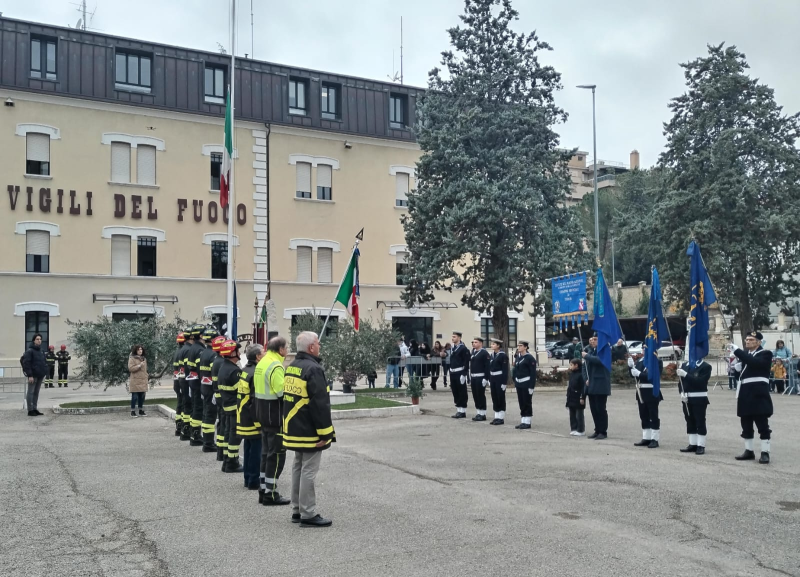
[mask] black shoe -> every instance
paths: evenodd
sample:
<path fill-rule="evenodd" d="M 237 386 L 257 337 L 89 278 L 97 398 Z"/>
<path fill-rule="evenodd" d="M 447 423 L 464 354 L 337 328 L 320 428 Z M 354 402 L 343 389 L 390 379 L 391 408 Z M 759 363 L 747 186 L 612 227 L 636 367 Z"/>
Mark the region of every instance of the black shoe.
<path fill-rule="evenodd" d="M 300 523 L 301 521 L 301 517 L 299 513 L 293 513 L 291 517 L 291 522 L 294 523 Z"/>
<path fill-rule="evenodd" d="M 764 452 L 762 451 L 760 456 L 759 463 L 762 464 L 769 464 L 770 462 L 770 456 L 769 452 Z"/>
<path fill-rule="evenodd" d="M 599 433 L 601 434 L 597 434 L 597 436 L 593 439 L 598 440 L 602 440 L 607 439 L 607 435 L 603 433 Z"/>
<path fill-rule="evenodd" d="M 502 425 L 504 424 L 504 420 L 502 419 L 496 419 L 494 423 L 492 424 L 498 425 Z"/>
<path fill-rule="evenodd" d="M 680 448 L 680 452 L 685 453 L 694 453 L 698 451 L 699 447 L 696 445 L 691 445 L 691 444 L 686 447 L 681 449 Z"/>
<path fill-rule="evenodd" d="M 457 412 L 456 414 L 452 415 L 452 418 L 457 419 L 466 418 L 466 414 L 464 413 Z"/>
<path fill-rule="evenodd" d="M 659 446 L 659 442 L 655 440 L 650 440 L 652 441 L 648 444 L 648 448 L 652 449 L 660 447 Z"/>
<path fill-rule="evenodd" d="M 597 434 L 596 432 L 589 436 L 587 437 L 590 439 L 596 439 L 598 436 L 598 432 Z"/>
<path fill-rule="evenodd" d="M 642 440 L 633 444 L 634 446 L 641 447 L 649 446 L 651 442 L 651 440 L 642 439 Z"/>
<path fill-rule="evenodd" d="M 37 411 L 29 410 L 28 412 L 28 416 L 38 416 L 38 415 Z"/>
<path fill-rule="evenodd" d="M 260 485 L 257 483 L 255 484 L 246 486 L 247 489 L 250 490 L 258 490 L 260 489 Z"/>
<path fill-rule="evenodd" d="M 223 472 L 228 473 L 240 473 L 243 471 L 243 467 L 237 458 L 236 460 L 228 461 L 225 467 Z"/>
<path fill-rule="evenodd" d="M 183 441 L 189 441 L 191 440 L 191 436 L 184 431 L 181 431 L 180 436 L 180 440 Z"/>
<path fill-rule="evenodd" d="M 531 425 L 526 423 L 520 423 L 519 425 L 515 426 L 515 429 L 521 430 L 530 429 L 531 427 Z"/>
<path fill-rule="evenodd" d="M 705 447 L 701 446 L 697 446 L 695 451 L 697 455 L 704 455 L 705 453 Z"/>
<path fill-rule="evenodd" d="M 131 412 L 131 417 L 137 417 L 136 413 L 133 409 Z"/>
<path fill-rule="evenodd" d="M 480 422 L 481 421 L 486 421 L 486 416 L 482 415 L 475 415 L 472 419 L 472 421 Z"/>
<path fill-rule="evenodd" d="M 42 416 L 45 414 L 40 412 L 39 412 L 37 408 L 35 411 L 34 409 L 35 415 L 36 416 Z"/>
<path fill-rule="evenodd" d="M 271 493 L 265 494 L 262 504 L 266 506 L 278 506 L 289 505 L 291 502 L 291 500 L 287 498 L 280 495 L 279 493 L 275 492 L 274 493 L 270 492 Z"/>
<path fill-rule="evenodd" d="M 316 516 L 310 519 L 300 519 L 300 525 L 304 527 L 328 527 L 332 525 L 332 521 L 324 518 L 320 515 L 316 515 Z"/>
<path fill-rule="evenodd" d="M 755 460 L 755 455 L 753 451 L 751 450 L 745 450 L 742 454 L 735 457 L 735 460 L 740 461 L 751 460 Z"/>
<path fill-rule="evenodd" d="M 259 504 L 263 504 L 264 497 L 265 493 L 265 491 L 259 488 L 259 501 L 258 499 Z"/>
<path fill-rule="evenodd" d="M 176 436 L 180 437 L 181 435 L 181 431 L 178 429 L 177 428 L 174 432 L 174 436 Z"/>
<path fill-rule="evenodd" d="M 138 414 L 143 417 L 147 416 L 146 412 L 144 410 L 140 409 Z"/>
<path fill-rule="evenodd" d="M 223 449 L 222 449 L 218 447 L 217 450 L 217 461 L 222 462 L 225 460 Z"/>
<path fill-rule="evenodd" d="M 208 446 L 204 444 L 202 450 L 202 452 L 207 453 L 213 453 L 217 452 L 217 447 L 215 446 Z"/>

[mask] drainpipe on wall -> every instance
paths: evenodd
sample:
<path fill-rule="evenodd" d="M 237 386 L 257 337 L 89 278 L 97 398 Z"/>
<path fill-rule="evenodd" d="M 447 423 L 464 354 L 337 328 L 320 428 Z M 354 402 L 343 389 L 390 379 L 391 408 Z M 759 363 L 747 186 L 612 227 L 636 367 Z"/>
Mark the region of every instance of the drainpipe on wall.
<path fill-rule="evenodd" d="M 266 193 L 267 215 L 267 290 L 266 299 L 271 301 L 271 245 L 270 241 L 271 235 L 271 224 L 270 217 L 271 213 L 270 206 L 270 146 L 271 124 L 265 122 L 266 131 L 267 135 L 266 140 L 267 147 L 266 162 Z"/>

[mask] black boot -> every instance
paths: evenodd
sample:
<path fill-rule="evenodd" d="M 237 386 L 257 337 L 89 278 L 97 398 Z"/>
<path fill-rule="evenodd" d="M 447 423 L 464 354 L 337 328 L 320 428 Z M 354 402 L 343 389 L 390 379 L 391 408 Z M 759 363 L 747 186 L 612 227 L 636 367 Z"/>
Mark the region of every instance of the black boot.
<path fill-rule="evenodd" d="M 652 440 L 647 439 L 643 439 L 638 442 L 634 443 L 634 446 L 641 447 L 645 447 L 650 445 L 651 441 Z"/>
<path fill-rule="evenodd" d="M 658 448 L 659 446 L 659 442 L 656 440 L 651 440 L 649 444 L 648 443 L 648 448 Z"/>
<path fill-rule="evenodd" d="M 697 446 L 696 451 L 695 451 L 697 455 L 704 455 L 705 453 L 705 447 L 703 446 Z"/>
<path fill-rule="evenodd" d="M 264 504 L 264 500 L 265 492 L 263 489 L 259 489 L 258 494 L 259 492 L 259 504 Z"/>
<path fill-rule="evenodd" d="M 223 472 L 228 473 L 239 473 L 243 471 L 243 468 L 237 456 L 236 458 L 229 458 L 226 463 L 226 467 Z"/>
<path fill-rule="evenodd" d="M 174 436 L 181 436 L 182 421 L 181 421 L 179 416 L 176 415 L 175 428 Z"/>
<path fill-rule="evenodd" d="M 769 464 L 770 462 L 770 456 L 769 452 L 764 452 L 762 451 L 760 456 L 759 463 L 762 464 Z"/>
<path fill-rule="evenodd" d="M 679 450 L 683 453 L 688 453 L 693 452 L 691 453 L 697 452 L 699 446 L 695 445 L 691 445 L 691 444 L 686 447 Z"/>
<path fill-rule="evenodd" d="M 751 460 L 755 460 L 755 455 L 753 451 L 751 450 L 745 450 L 742 454 L 735 457 L 735 460 L 740 461 Z"/>
<path fill-rule="evenodd" d="M 266 506 L 279 506 L 291 504 L 291 500 L 287 498 L 282 496 L 276 491 L 270 491 L 265 494 L 262 504 Z"/>
<path fill-rule="evenodd" d="M 189 423 L 184 422 L 181 427 L 181 432 L 180 441 L 189 441 L 191 438 L 191 429 Z"/>
<path fill-rule="evenodd" d="M 191 427 L 191 433 L 190 446 L 202 446 L 203 444 L 200 433 L 200 427 Z"/>
<path fill-rule="evenodd" d="M 216 460 L 220 462 L 224 462 L 225 458 L 225 452 L 223 448 L 218 446 L 217 447 L 217 455 Z"/>
<path fill-rule="evenodd" d="M 203 433 L 203 447 L 202 451 L 207 453 L 216 452 L 218 448 L 214 443 L 214 433 Z"/>

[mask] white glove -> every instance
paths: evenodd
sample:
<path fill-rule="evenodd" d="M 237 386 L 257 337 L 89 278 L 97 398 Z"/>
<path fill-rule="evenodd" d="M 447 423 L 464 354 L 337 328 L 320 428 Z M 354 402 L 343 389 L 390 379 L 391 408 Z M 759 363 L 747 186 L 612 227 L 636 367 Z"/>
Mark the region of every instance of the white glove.
<path fill-rule="evenodd" d="M 734 343 L 731 343 L 728 347 L 729 351 L 732 353 L 735 351 L 740 349 L 740 347 Z"/>
<path fill-rule="evenodd" d="M 743 367 L 742 363 L 740 362 L 738 362 L 734 364 L 734 368 L 737 372 L 741 372 Z"/>
<path fill-rule="evenodd" d="M 462 375 L 460 378 L 460 382 L 462 385 L 466 384 L 466 380 L 467 380 L 465 375 Z"/>
<path fill-rule="evenodd" d="M 501 384 L 501 389 L 504 393 L 505 392 L 507 387 L 504 383 L 502 386 Z"/>
<path fill-rule="evenodd" d="M 534 389 L 530 388 L 528 390 L 529 395 L 533 395 L 534 391 Z"/>
<path fill-rule="evenodd" d="M 216 394 L 215 396 L 212 392 L 212 405 L 216 405 Z"/>
<path fill-rule="evenodd" d="M 482 383 L 484 387 L 484 388 L 489 387 L 490 384 L 488 380 L 484 379 L 483 379 Z"/>
<path fill-rule="evenodd" d="M 688 398 L 688 394 L 686 393 L 681 393 L 681 399 L 683 402 L 687 402 Z"/>
<path fill-rule="evenodd" d="M 627 360 L 627 364 L 629 368 L 633 368 L 635 365 L 633 358 L 629 357 Z"/>
<path fill-rule="evenodd" d="M 681 368 L 680 368 L 676 370 L 676 373 L 681 377 L 686 377 L 688 373 L 684 370 Z"/>
<path fill-rule="evenodd" d="M 641 371 L 638 370 L 634 368 L 631 369 L 631 374 L 636 378 L 637 378 L 641 375 Z"/>

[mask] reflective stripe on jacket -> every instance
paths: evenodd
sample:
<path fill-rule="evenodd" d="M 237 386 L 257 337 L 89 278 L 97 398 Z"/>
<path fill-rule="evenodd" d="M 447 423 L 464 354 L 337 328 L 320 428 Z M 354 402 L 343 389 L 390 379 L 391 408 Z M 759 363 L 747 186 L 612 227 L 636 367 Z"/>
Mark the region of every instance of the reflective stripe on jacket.
<path fill-rule="evenodd" d="M 328 384 L 318 358 L 304 352 L 299 352 L 294 361 L 286 370 L 284 382 L 283 409 L 284 448 L 300 452 L 313 452 L 327 449 L 335 439 L 335 433 L 332 423 Z M 322 441 L 322 446 L 316 446 Z"/>

